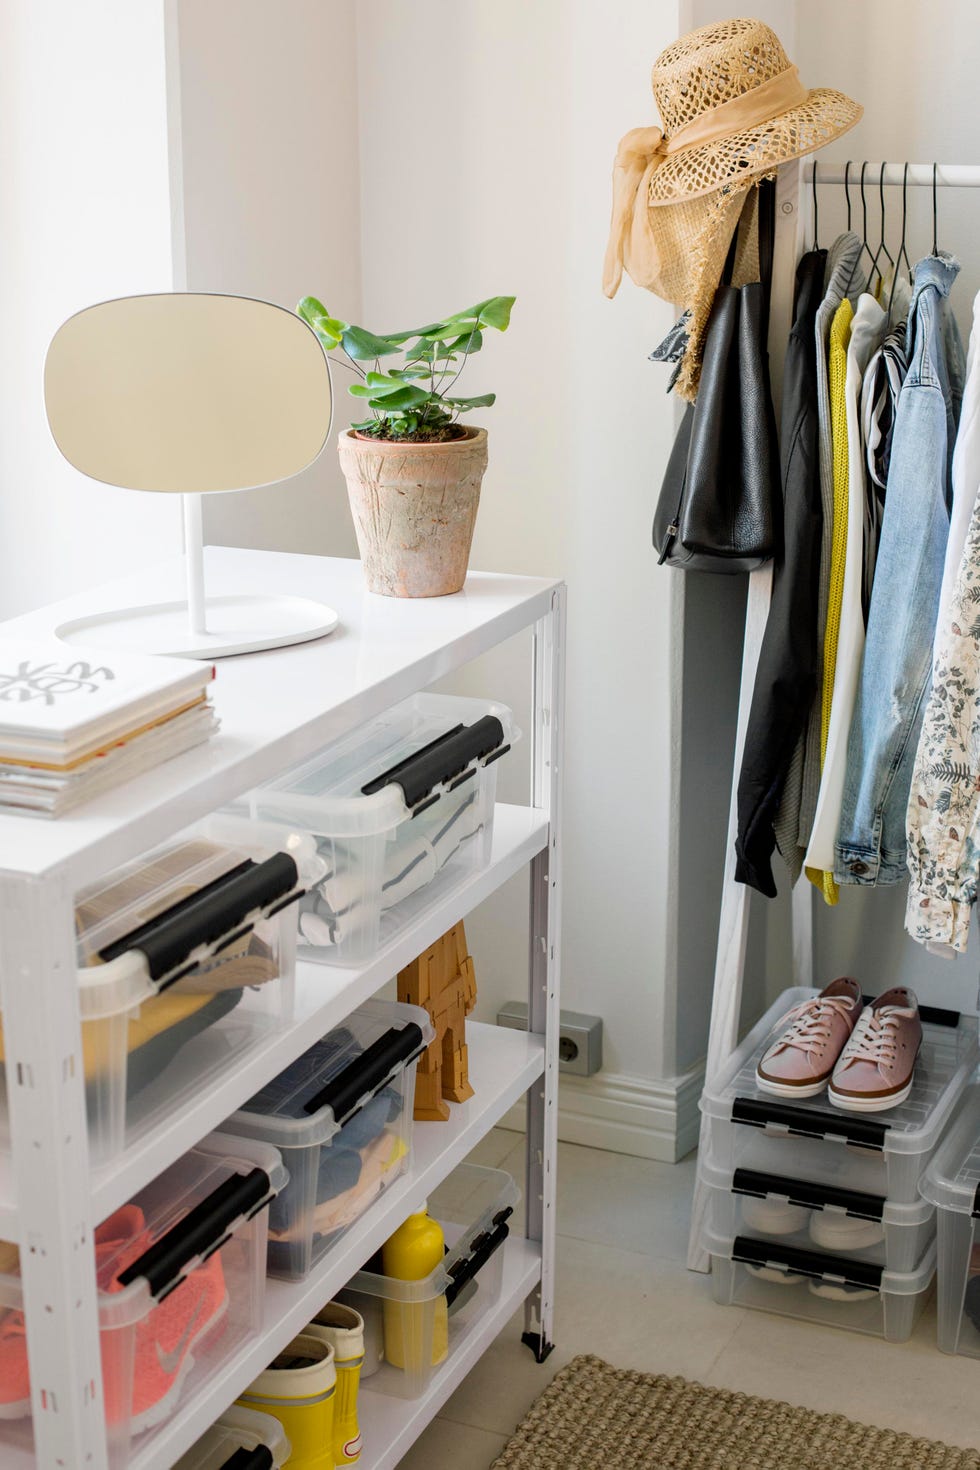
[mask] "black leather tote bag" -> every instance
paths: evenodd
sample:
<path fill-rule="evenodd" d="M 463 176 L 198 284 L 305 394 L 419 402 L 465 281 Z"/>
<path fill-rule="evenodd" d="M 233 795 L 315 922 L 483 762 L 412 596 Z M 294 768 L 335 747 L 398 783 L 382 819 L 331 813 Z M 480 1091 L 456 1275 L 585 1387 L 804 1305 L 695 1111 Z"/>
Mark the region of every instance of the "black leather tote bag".
<path fill-rule="evenodd" d="M 758 205 L 760 280 L 737 288 L 730 284 L 736 241 L 731 248 L 706 328 L 701 377 L 696 403 L 686 410 L 669 459 L 654 520 L 653 541 L 661 562 L 686 570 L 730 574 L 753 571 L 774 555 L 781 530 L 781 501 L 777 434 L 772 400 L 767 343 L 775 224 L 775 183 L 769 179 L 760 186 Z"/>

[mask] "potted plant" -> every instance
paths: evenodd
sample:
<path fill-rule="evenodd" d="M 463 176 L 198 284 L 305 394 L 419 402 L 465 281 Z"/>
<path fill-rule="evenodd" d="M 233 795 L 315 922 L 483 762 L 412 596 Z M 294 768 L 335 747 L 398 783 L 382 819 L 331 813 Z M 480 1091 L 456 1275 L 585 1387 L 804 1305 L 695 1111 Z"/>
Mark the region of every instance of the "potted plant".
<path fill-rule="evenodd" d="M 456 384 L 467 359 L 482 348 L 484 329 L 506 330 L 515 298 L 499 296 L 425 327 L 380 336 L 332 317 L 316 298 L 308 296 L 298 303 L 297 312 L 313 329 L 327 353 L 343 352 L 332 360 L 354 372 L 359 380 L 350 384 L 349 393 L 371 413 L 339 435 L 338 446 L 367 583 L 372 592 L 401 597 L 439 596 L 459 591 L 464 583 L 487 456 L 487 431 L 459 422 L 462 413 L 494 404 L 493 392 L 469 398 L 456 396 Z M 381 359 L 401 358 L 397 366 Z"/>

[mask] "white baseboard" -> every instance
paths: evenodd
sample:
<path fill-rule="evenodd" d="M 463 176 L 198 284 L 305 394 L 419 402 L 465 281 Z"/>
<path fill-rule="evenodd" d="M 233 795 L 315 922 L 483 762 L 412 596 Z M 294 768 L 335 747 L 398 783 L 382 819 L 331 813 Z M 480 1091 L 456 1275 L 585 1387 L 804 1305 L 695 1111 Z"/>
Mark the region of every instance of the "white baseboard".
<path fill-rule="evenodd" d="M 700 1119 L 698 1104 L 704 1080 L 704 1063 L 677 1078 L 649 1080 L 620 1074 L 602 1073 L 586 1080 L 563 1074 L 560 1084 L 558 1133 L 560 1140 L 654 1160 L 677 1162 L 697 1145 Z M 525 1131 L 525 1104 L 518 1104 L 507 1113 L 499 1126 L 517 1131 Z"/>

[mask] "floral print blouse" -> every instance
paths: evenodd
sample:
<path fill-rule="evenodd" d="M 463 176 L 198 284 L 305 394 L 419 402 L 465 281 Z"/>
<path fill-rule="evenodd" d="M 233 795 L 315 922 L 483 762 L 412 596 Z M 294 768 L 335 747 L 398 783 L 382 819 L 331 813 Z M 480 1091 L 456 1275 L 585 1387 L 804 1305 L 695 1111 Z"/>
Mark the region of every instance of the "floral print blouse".
<path fill-rule="evenodd" d="M 906 926 L 912 937 L 936 950 L 966 951 L 980 868 L 980 496 L 971 517 L 965 548 L 954 590 L 937 633 L 931 690 L 918 745 L 907 816 L 908 858 L 910 881 Z"/>

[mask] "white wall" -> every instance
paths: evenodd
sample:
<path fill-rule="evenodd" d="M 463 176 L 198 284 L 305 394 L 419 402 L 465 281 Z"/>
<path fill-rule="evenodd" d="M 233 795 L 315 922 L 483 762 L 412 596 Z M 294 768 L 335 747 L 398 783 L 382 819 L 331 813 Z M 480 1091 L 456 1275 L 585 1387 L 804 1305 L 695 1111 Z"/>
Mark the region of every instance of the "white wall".
<path fill-rule="evenodd" d="M 6 0 L 0 10 L 0 135 L 3 151 L 0 224 L 3 247 L 0 300 L 4 350 L 0 354 L 0 616 L 9 616 L 180 550 L 179 509 L 166 497 L 127 492 L 95 484 L 70 468 L 57 451 L 47 429 L 42 396 L 43 359 L 52 334 L 67 316 L 95 302 L 133 292 L 172 288 L 163 7 L 161 3 L 132 4 L 130 0 L 90 0 L 84 5 L 37 4 L 32 0 Z"/>
<path fill-rule="evenodd" d="M 650 548 L 650 519 L 673 423 L 661 371 L 645 359 L 671 322 L 670 309 L 626 283 L 612 304 L 600 292 L 613 152 L 622 133 L 650 118 L 649 63 L 676 32 L 676 9 L 635 0 L 617 6 L 615 27 L 590 0 L 523 4 L 518 0 L 427 0 L 423 27 L 416 11 L 393 0 L 359 9 L 363 285 L 366 325 L 379 329 L 421 322 L 496 292 L 517 294 L 512 326 L 504 338 L 489 334 L 482 354 L 467 367 L 467 393 L 495 389 L 499 400 L 482 418 L 490 432 L 490 458 L 473 553 L 473 566 L 565 575 L 570 588 L 565 844 L 564 1004 L 604 1017 L 608 1073 L 646 1081 L 670 1075 L 674 1051 L 665 994 L 670 791 L 670 577 L 656 570 Z M 470 928 L 485 1014 L 522 990 L 514 962 L 522 955 L 524 885 L 475 916 Z M 494 670 L 493 693 L 523 706 L 526 663 L 515 654 Z M 420 141 L 407 166 L 392 168 L 391 140 L 405 127 L 405 86 L 416 100 L 409 126 Z M 436 115 L 426 120 L 424 77 L 438 78 Z"/>
<path fill-rule="evenodd" d="M 179 36 L 179 83 L 187 289 L 220 291 L 259 297 L 292 308 L 306 293 L 324 297 L 334 313 L 356 321 L 361 309 L 355 0 L 285 0 L 272 6 L 265 0 L 181 0 L 175 5 Z M 342 555 L 355 555 L 355 539 L 333 444 L 313 467 L 283 486 L 205 500 L 205 538 L 210 542 Z"/>

